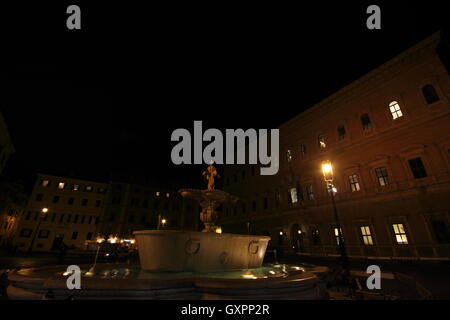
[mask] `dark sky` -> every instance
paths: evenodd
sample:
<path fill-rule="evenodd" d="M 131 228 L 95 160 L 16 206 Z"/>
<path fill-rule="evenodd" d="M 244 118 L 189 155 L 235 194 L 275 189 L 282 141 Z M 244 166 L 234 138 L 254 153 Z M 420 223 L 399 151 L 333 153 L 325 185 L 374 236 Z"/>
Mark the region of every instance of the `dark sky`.
<path fill-rule="evenodd" d="M 7 166 L 6 176 L 33 180 L 35 172 L 41 172 L 101 180 L 107 179 L 111 171 L 150 177 L 157 183 L 178 177 L 186 185 L 200 183 L 199 166 L 174 167 L 170 164 L 171 132 L 178 127 L 192 129 L 194 120 L 203 120 L 204 128 L 274 128 L 442 27 L 446 10 L 442 6 L 442 1 L 427 1 L 351 2 L 346 1 L 310 2 L 302 1 L 299 7 L 254 4 L 248 7 L 222 4 L 214 7 L 208 4 L 159 7 L 141 7 L 123 4 L 95 6 L 91 3 L 79 2 L 82 12 L 82 31 L 68 31 L 65 26 L 67 4 L 22 6 L 8 10 L 6 46 L 8 57 L 0 70 L 7 81 L 0 106 L 6 120 L 17 151 Z M 379 4 L 382 11 L 382 30 L 371 31 L 366 28 L 366 7 L 371 4 Z"/>

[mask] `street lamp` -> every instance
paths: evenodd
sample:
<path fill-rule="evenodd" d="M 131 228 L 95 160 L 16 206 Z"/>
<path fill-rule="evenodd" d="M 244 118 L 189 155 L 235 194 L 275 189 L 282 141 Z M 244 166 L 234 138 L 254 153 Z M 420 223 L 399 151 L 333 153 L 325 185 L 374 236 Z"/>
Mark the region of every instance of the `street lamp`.
<path fill-rule="evenodd" d="M 331 197 L 334 215 L 335 219 L 339 242 L 339 246 L 341 258 L 342 266 L 346 276 L 350 276 L 349 267 L 349 262 L 345 246 L 341 228 L 337 211 L 334 194 L 337 191 L 333 183 L 333 169 L 332 165 L 330 161 L 324 161 L 322 164 L 322 170 L 323 176 L 327 186 L 327 189 Z"/>
<path fill-rule="evenodd" d="M 161 221 L 162 227 L 164 230 L 164 227 L 167 222 L 167 220 L 163 218 Z"/>
<path fill-rule="evenodd" d="M 43 216 L 48 213 L 49 209 L 45 207 L 41 209 L 41 213 L 42 213 L 39 217 L 38 223 L 35 231 L 30 245 L 28 251 L 28 253 L 30 253 L 32 252 L 32 248 L 38 232 L 39 232 L 39 228 L 41 223 L 43 219 Z"/>

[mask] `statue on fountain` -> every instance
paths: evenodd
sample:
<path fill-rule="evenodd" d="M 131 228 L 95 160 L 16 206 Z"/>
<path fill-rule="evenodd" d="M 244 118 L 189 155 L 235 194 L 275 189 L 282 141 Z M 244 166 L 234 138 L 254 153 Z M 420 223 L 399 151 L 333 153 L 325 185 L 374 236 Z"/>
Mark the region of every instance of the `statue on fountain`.
<path fill-rule="evenodd" d="M 202 232 L 216 232 L 217 227 L 216 224 L 217 216 L 216 209 L 223 203 L 237 203 L 238 198 L 223 191 L 215 189 L 215 179 L 220 177 L 212 162 L 202 174 L 207 181 L 207 189 L 203 190 L 191 189 L 183 189 L 179 191 L 182 196 L 186 198 L 197 200 L 202 208 L 200 215 L 200 219 L 204 225 Z"/>
<path fill-rule="evenodd" d="M 214 190 L 215 188 L 215 177 L 220 178 L 220 176 L 217 171 L 213 164 L 213 162 L 211 162 L 211 163 L 205 171 L 203 171 L 203 175 L 208 182 L 207 189 L 208 190 Z"/>

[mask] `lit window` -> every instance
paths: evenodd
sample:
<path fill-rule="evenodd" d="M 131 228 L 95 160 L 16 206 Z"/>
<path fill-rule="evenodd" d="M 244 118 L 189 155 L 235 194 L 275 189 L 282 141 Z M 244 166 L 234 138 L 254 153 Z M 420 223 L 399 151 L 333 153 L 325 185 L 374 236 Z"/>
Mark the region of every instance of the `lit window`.
<path fill-rule="evenodd" d="M 90 192 L 94 191 L 93 190 L 93 187 L 91 186 L 86 186 L 85 189 L 85 191 Z"/>
<path fill-rule="evenodd" d="M 385 186 L 389 184 L 388 174 L 386 168 L 384 167 L 379 167 L 381 168 L 376 168 L 375 171 L 379 186 Z"/>
<path fill-rule="evenodd" d="M 408 161 L 410 167 L 412 172 L 415 179 L 419 179 L 422 178 L 427 177 L 427 173 L 421 158 L 416 158 Z"/>
<path fill-rule="evenodd" d="M 408 240 L 407 237 L 403 224 L 394 224 L 392 225 L 396 239 L 397 244 L 408 244 Z"/>
<path fill-rule="evenodd" d="M 344 238 L 342 228 L 334 228 L 334 234 L 336 239 L 337 245 L 340 245 L 339 232 L 340 231 L 343 241 L 344 241 Z"/>
<path fill-rule="evenodd" d="M 159 197 L 160 196 L 160 192 L 158 192 L 160 191 L 156 192 L 156 196 Z"/>
<path fill-rule="evenodd" d="M 373 239 L 371 233 L 370 227 L 368 226 L 361 226 L 360 228 L 363 241 L 365 245 L 373 245 Z"/>
<path fill-rule="evenodd" d="M 286 152 L 287 161 L 290 162 L 291 162 L 293 158 L 292 153 L 292 151 L 288 149 Z"/>
<path fill-rule="evenodd" d="M 349 180 L 351 188 L 351 191 L 354 192 L 360 191 L 360 187 L 358 179 L 358 176 L 355 174 L 349 176 Z"/>
<path fill-rule="evenodd" d="M 319 135 L 318 140 L 318 142 L 320 149 L 325 149 L 326 147 L 325 139 L 323 135 Z"/>
<path fill-rule="evenodd" d="M 337 128 L 338 134 L 339 141 L 340 140 L 344 140 L 346 136 L 346 131 L 344 126 L 340 126 Z"/>
<path fill-rule="evenodd" d="M 400 106 L 397 101 L 392 101 L 389 105 L 390 111 L 392 116 L 394 120 L 403 116 L 402 112 L 400 108 Z"/>
<path fill-rule="evenodd" d="M 170 197 L 170 193 L 166 193 L 166 197 L 169 198 Z"/>
<path fill-rule="evenodd" d="M 65 187 L 65 183 L 63 182 L 59 182 L 58 187 L 58 189 L 64 189 Z"/>
<path fill-rule="evenodd" d="M 41 182 L 41 186 L 44 187 L 48 187 L 49 185 L 49 180 L 42 180 Z"/>
<path fill-rule="evenodd" d="M 76 184 L 74 184 L 72 190 L 75 191 L 79 191 L 80 187 L 80 185 Z"/>
<path fill-rule="evenodd" d="M 315 199 L 313 191 L 313 187 L 312 185 L 308 185 L 306 188 L 306 190 L 307 196 L 309 200 L 313 200 Z"/>
<path fill-rule="evenodd" d="M 291 203 L 296 203 L 298 202 L 297 189 L 298 188 L 291 188 L 290 191 Z"/>
<path fill-rule="evenodd" d="M 363 114 L 360 119 L 361 119 L 361 123 L 364 130 L 368 130 L 372 127 L 370 118 L 368 114 Z"/>
<path fill-rule="evenodd" d="M 425 99 L 428 104 L 431 104 L 440 100 L 440 99 L 435 89 L 432 85 L 427 85 L 422 88 L 422 92 Z"/>

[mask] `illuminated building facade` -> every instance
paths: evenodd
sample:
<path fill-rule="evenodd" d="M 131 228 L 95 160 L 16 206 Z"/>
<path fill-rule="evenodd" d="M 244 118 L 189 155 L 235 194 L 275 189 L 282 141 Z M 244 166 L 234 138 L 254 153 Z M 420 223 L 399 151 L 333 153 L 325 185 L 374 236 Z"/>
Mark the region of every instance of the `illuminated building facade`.
<path fill-rule="evenodd" d="M 272 246 L 294 251 L 302 255 L 337 256 L 339 238 L 330 198 L 322 171 L 323 161 L 331 161 L 336 204 L 345 245 L 350 258 L 407 259 L 449 260 L 450 256 L 450 88 L 448 42 L 438 34 L 434 34 L 321 102 L 280 126 L 280 170 L 276 176 L 260 176 L 258 166 L 225 166 L 225 190 L 242 198 L 237 205 L 225 206 L 221 213 L 221 225 L 225 232 L 246 232 L 270 235 Z"/>
<path fill-rule="evenodd" d="M 26 208 L 20 218 L 14 240 L 14 244 L 21 250 L 28 250 L 33 242 L 32 251 L 46 251 L 59 250 L 63 243 L 70 247 L 84 248 L 86 241 L 95 240 L 104 204 L 104 198 L 109 184 L 83 180 L 39 174 Z"/>

